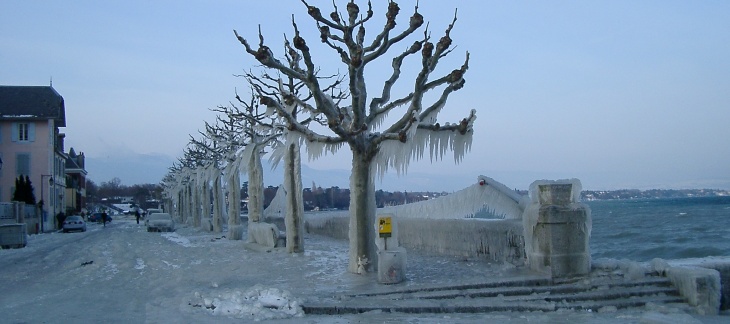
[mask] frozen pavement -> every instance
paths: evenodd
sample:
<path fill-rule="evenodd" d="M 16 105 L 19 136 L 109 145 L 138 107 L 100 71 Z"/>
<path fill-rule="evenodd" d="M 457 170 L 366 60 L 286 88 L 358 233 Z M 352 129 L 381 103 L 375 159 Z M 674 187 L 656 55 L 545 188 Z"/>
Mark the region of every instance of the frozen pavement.
<path fill-rule="evenodd" d="M 0 302 L 3 320 L 12 323 L 95 323 L 234 323 L 262 320 L 278 323 L 368 323 L 372 322 L 443 323 L 474 323 L 495 322 L 526 323 L 544 322 L 631 323 L 721 323 L 730 321 L 729 316 L 696 316 L 683 304 L 653 304 L 629 310 L 583 311 L 576 310 L 439 314 L 427 313 L 410 314 L 373 311 L 361 314 L 327 315 L 304 315 L 302 305 L 339 299 L 345 295 L 376 293 L 432 286 L 460 285 L 513 278 L 536 277 L 532 273 L 510 266 L 451 257 L 422 255 L 408 250 L 406 282 L 395 285 L 378 285 L 375 273 L 359 275 L 346 272 L 348 242 L 315 235 L 305 235 L 305 254 L 289 254 L 281 249 L 265 249 L 238 241 L 229 241 L 221 234 L 209 233 L 181 225 L 172 233 L 149 233 L 132 219 L 120 217 L 105 227 L 91 223 L 86 233 L 53 233 L 30 236 L 27 248 L 0 251 L 0 281 L 3 287 Z"/>

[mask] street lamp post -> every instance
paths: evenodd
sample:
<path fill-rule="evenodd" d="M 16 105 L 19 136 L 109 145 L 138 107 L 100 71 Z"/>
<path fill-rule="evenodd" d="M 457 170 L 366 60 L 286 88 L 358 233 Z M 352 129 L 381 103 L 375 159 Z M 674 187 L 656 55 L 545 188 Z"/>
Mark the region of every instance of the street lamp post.
<path fill-rule="evenodd" d="M 51 188 L 53 185 L 54 181 L 52 175 L 49 175 L 41 174 L 41 200 L 44 201 L 44 196 L 43 191 L 44 183 L 43 181 L 44 177 L 49 177 L 48 184 L 49 182 L 49 192 L 50 192 Z M 41 233 L 44 232 L 44 214 L 43 205 L 41 205 L 41 212 L 40 210 L 41 215 L 39 216 L 40 228 Z M 50 193 L 49 194 L 49 197 L 51 197 L 52 193 Z"/>

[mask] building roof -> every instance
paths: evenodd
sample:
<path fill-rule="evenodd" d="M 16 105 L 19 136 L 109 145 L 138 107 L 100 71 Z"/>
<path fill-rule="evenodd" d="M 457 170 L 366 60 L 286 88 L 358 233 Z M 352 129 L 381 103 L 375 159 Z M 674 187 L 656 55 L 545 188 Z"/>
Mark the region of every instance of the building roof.
<path fill-rule="evenodd" d="M 64 98 L 51 86 L 4 86 L 0 85 L 0 120 L 17 119 L 41 119 L 45 120 L 50 119 L 54 119 L 58 127 L 66 127 Z"/>
<path fill-rule="evenodd" d="M 73 148 L 71 148 L 68 154 L 65 155 L 65 165 L 66 173 L 69 174 L 80 173 L 86 176 L 87 172 L 84 165 L 85 163 L 85 158 L 83 152 L 79 155 L 76 154 Z"/>

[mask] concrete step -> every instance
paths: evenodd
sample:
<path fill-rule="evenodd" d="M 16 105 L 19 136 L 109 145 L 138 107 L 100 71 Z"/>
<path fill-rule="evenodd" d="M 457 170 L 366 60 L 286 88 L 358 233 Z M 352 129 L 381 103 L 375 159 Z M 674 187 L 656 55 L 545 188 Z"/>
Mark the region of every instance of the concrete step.
<path fill-rule="evenodd" d="M 345 295 L 335 299 L 305 302 L 303 307 L 306 314 L 344 314 L 359 313 L 377 310 L 385 312 L 420 313 L 473 313 L 511 311 L 554 311 L 558 309 L 588 309 L 596 311 L 605 307 L 626 308 L 641 307 L 649 303 L 684 303 L 677 290 L 664 278 L 648 278 L 640 280 L 628 281 L 621 279 L 553 284 L 544 278 L 522 278 L 495 282 L 475 283 L 453 286 L 443 286 L 419 287 L 397 290 Z"/>

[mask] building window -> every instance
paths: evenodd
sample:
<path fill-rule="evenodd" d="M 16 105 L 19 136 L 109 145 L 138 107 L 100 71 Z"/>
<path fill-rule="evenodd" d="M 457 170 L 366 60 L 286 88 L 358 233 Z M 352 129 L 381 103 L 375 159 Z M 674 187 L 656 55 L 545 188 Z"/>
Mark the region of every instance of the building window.
<path fill-rule="evenodd" d="M 35 142 L 35 123 L 12 123 L 12 131 L 11 133 L 13 142 Z"/>
<path fill-rule="evenodd" d="M 18 140 L 21 141 L 28 141 L 29 139 L 29 128 L 30 128 L 28 123 L 19 123 L 18 126 Z"/>

